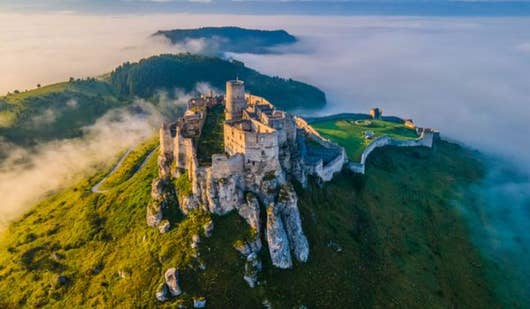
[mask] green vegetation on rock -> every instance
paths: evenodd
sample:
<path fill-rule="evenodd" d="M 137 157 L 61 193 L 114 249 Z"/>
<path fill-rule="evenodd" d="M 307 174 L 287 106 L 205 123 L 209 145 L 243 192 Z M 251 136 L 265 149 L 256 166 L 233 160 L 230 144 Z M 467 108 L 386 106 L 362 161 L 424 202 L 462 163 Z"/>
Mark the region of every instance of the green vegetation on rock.
<path fill-rule="evenodd" d="M 224 130 L 223 125 L 225 120 L 224 113 L 224 106 L 220 105 L 208 110 L 206 119 L 199 139 L 197 142 L 197 157 L 199 165 L 211 165 L 211 158 L 213 154 L 217 154 L 224 153 Z"/>
<path fill-rule="evenodd" d="M 175 189 L 176 189 L 178 195 L 181 199 L 189 196 L 192 195 L 192 184 L 188 177 L 187 173 L 182 173 L 179 177 L 174 180 Z"/>

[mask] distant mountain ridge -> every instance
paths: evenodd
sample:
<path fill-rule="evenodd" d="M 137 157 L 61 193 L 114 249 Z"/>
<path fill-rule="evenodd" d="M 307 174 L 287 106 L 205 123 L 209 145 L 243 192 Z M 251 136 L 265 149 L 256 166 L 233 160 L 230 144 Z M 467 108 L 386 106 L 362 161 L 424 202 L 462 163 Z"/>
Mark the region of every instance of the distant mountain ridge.
<path fill-rule="evenodd" d="M 153 36 L 162 36 L 168 39 L 174 44 L 185 44 L 192 40 L 204 40 L 207 50 L 220 52 L 251 53 L 262 54 L 271 53 L 273 47 L 295 43 L 298 39 L 284 30 L 266 30 L 248 29 L 237 27 L 201 27 L 203 28 L 187 29 L 161 30 L 153 34 Z"/>

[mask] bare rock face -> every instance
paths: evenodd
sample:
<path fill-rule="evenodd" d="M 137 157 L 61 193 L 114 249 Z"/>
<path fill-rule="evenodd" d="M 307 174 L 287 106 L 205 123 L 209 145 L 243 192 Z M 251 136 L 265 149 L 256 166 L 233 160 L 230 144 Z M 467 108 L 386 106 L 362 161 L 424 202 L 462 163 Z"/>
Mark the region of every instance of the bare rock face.
<path fill-rule="evenodd" d="M 260 200 L 266 205 L 273 203 L 279 188 L 284 176 L 282 172 L 276 173 L 268 173 L 264 175 L 261 181 L 258 192 Z"/>
<path fill-rule="evenodd" d="M 303 231 L 301 221 L 300 214 L 297 205 L 297 196 L 291 184 L 284 184 L 280 190 L 278 201 L 278 205 L 281 210 L 281 217 L 286 230 L 291 248 L 296 259 L 301 262 L 306 262 L 309 255 L 309 248 L 308 241 Z"/>
<path fill-rule="evenodd" d="M 151 188 L 151 198 L 156 201 L 163 201 L 164 199 L 165 192 L 166 186 L 166 180 L 165 180 L 161 178 L 155 178 L 152 183 Z"/>
<path fill-rule="evenodd" d="M 174 199 L 172 190 L 170 188 L 171 184 L 169 180 L 160 178 L 153 179 L 151 190 L 151 200 L 149 204 L 148 204 L 146 217 L 147 225 L 153 227 L 157 227 L 161 223 L 163 216 L 163 210 L 168 204 L 171 199 Z"/>
<path fill-rule="evenodd" d="M 171 226 L 169 221 L 167 220 L 162 220 L 158 227 L 160 232 L 161 233 L 165 233 L 169 231 Z"/>
<path fill-rule="evenodd" d="M 274 204 L 270 204 L 267 210 L 267 240 L 272 263 L 276 267 L 284 269 L 292 267 L 292 261 L 291 257 L 288 237 L 279 213 L 279 208 Z"/>
<path fill-rule="evenodd" d="M 151 227 L 157 227 L 161 222 L 163 218 L 162 207 L 162 203 L 159 201 L 153 200 L 148 204 L 146 217 L 147 225 Z"/>
<path fill-rule="evenodd" d="M 167 154 L 161 153 L 158 157 L 158 167 L 159 177 L 162 178 L 170 178 L 171 176 L 171 170 L 172 158 L 171 154 Z"/>
<path fill-rule="evenodd" d="M 181 295 L 182 291 L 179 285 L 178 272 L 175 268 L 171 268 L 166 271 L 165 276 L 165 281 L 170 294 L 175 297 Z"/>
<path fill-rule="evenodd" d="M 241 217 L 259 234 L 261 230 L 260 221 L 260 209 L 258 200 L 255 195 L 251 193 L 247 193 L 245 197 L 247 203 L 243 203 L 238 206 L 238 212 Z"/>
<path fill-rule="evenodd" d="M 197 209 L 200 207 L 200 203 L 194 195 L 190 195 L 190 196 L 183 197 L 178 199 L 179 201 L 179 205 L 182 212 L 182 213 L 187 214 L 190 210 Z"/>
<path fill-rule="evenodd" d="M 217 179 L 210 179 L 207 183 L 208 201 L 210 213 L 221 215 L 225 214 L 239 206 L 243 200 L 243 191 L 240 187 L 240 180 L 238 175 Z"/>
<path fill-rule="evenodd" d="M 245 266 L 244 279 L 251 288 L 253 288 L 257 285 L 258 279 L 258 274 L 261 270 L 262 268 L 262 264 L 257 254 L 255 253 L 251 253 L 251 254 L 247 256 L 247 260 L 245 264 Z"/>

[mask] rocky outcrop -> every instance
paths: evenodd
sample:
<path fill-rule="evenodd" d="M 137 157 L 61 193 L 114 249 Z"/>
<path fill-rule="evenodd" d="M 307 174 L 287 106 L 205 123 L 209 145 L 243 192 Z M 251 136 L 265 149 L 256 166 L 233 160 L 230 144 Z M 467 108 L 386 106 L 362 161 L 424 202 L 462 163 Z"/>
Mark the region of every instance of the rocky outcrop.
<path fill-rule="evenodd" d="M 309 255 L 309 247 L 307 239 L 302 229 L 301 220 L 297 204 L 297 197 L 293 187 L 290 183 L 283 184 L 278 195 L 278 202 L 270 204 L 267 210 L 267 240 L 269 247 L 269 252 L 274 266 L 281 268 L 289 268 L 292 266 L 291 251 L 296 259 L 301 262 L 306 262 Z"/>
<path fill-rule="evenodd" d="M 178 279 L 179 274 L 177 270 L 175 268 L 171 268 L 166 271 L 164 278 L 165 276 L 165 283 L 170 294 L 175 297 L 181 295 L 182 291 L 179 284 L 179 277 Z"/>
<path fill-rule="evenodd" d="M 264 205 L 268 205 L 274 202 L 280 186 L 285 181 L 285 177 L 284 173 L 280 170 L 281 171 L 269 172 L 264 174 L 259 183 L 258 191 L 256 192 L 259 198 Z"/>
<path fill-rule="evenodd" d="M 245 199 L 246 202 L 239 205 L 237 209 L 239 214 L 250 226 L 254 231 L 259 234 L 261 230 L 260 221 L 260 209 L 259 202 L 255 195 L 250 192 L 246 194 Z"/>
<path fill-rule="evenodd" d="M 147 208 L 146 220 L 148 225 L 152 227 L 157 227 L 161 222 L 163 218 L 163 209 L 167 207 L 171 200 L 174 200 L 174 193 L 171 182 L 167 179 L 161 178 L 157 178 L 152 182 L 151 195 L 151 200 Z"/>
<path fill-rule="evenodd" d="M 179 196 L 178 200 L 180 208 L 181 212 L 187 215 L 190 210 L 198 209 L 200 207 L 200 203 L 197 198 L 193 195 L 188 195 L 190 196 Z"/>
<path fill-rule="evenodd" d="M 172 155 L 168 154 L 161 153 L 158 157 L 158 169 L 159 177 L 162 178 L 170 178 L 171 176 L 171 171 Z"/>
<path fill-rule="evenodd" d="M 241 177 L 238 175 L 233 175 L 226 177 L 214 179 L 209 175 L 206 180 L 207 184 L 206 188 L 207 194 L 206 198 L 208 202 L 210 212 L 216 214 L 221 215 L 225 214 L 239 206 L 243 201 L 243 192 L 241 182 Z"/>
<path fill-rule="evenodd" d="M 291 184 L 285 184 L 281 189 L 278 198 L 278 206 L 281 211 L 281 217 L 288 236 L 291 249 L 296 259 L 301 262 L 306 262 L 309 255 L 309 247 L 307 239 L 303 232 L 300 214 L 297 205 L 297 196 Z"/>
<path fill-rule="evenodd" d="M 164 302 L 168 300 L 168 296 L 169 292 L 168 287 L 165 283 L 161 283 L 163 284 L 160 284 L 158 290 L 157 288 L 156 296 L 157 300 L 161 302 Z"/>
<path fill-rule="evenodd" d="M 258 279 L 258 274 L 261 270 L 262 269 L 262 265 L 261 261 L 256 253 L 251 253 L 251 254 L 247 256 L 247 259 L 245 265 L 244 279 L 251 288 L 253 288 L 257 285 Z"/>
<path fill-rule="evenodd" d="M 171 226 L 169 221 L 167 220 L 162 220 L 158 226 L 160 233 L 167 233 L 170 229 Z"/>
<path fill-rule="evenodd" d="M 288 237 L 280 215 L 280 209 L 275 204 L 271 204 L 267 209 L 267 240 L 272 263 L 275 266 L 283 269 L 292 267 L 292 261 L 291 257 Z"/>
<path fill-rule="evenodd" d="M 148 204 L 147 209 L 146 217 L 147 225 L 151 227 L 157 227 L 161 222 L 163 218 L 162 207 L 162 203 L 158 201 L 152 201 Z"/>

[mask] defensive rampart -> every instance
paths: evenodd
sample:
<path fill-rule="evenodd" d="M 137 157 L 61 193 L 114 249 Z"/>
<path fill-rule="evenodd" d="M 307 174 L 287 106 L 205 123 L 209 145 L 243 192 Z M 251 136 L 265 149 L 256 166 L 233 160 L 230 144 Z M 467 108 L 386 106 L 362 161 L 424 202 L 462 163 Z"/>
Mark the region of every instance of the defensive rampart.
<path fill-rule="evenodd" d="M 416 147 L 420 146 L 427 147 L 431 148 L 433 141 L 433 132 L 422 132 L 419 138 L 415 139 L 407 140 L 400 140 L 392 138 L 388 136 L 382 136 L 372 141 L 362 153 L 360 162 L 350 162 L 349 165 L 350 170 L 354 172 L 364 174 L 366 161 L 370 154 L 377 148 L 386 146 L 409 147 Z"/>

